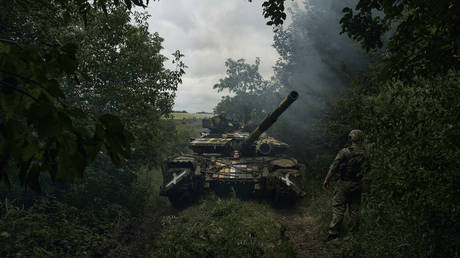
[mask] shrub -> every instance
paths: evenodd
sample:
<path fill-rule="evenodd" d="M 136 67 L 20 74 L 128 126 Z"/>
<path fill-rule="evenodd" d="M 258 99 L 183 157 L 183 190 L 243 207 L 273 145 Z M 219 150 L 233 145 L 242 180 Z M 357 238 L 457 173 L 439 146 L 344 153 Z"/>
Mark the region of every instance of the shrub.
<path fill-rule="evenodd" d="M 432 79 L 416 78 L 413 83 L 393 81 L 376 86 L 359 85 L 354 89 L 341 101 L 337 103 L 329 124 L 333 124 L 342 121 L 349 128 L 362 128 L 367 135 L 372 164 L 372 168 L 364 183 L 369 187 L 363 197 L 363 233 L 357 237 L 364 253 L 372 251 L 370 255 L 400 257 L 450 257 L 458 254 L 460 223 L 458 219 L 460 215 L 460 153 L 459 147 L 460 141 L 460 86 L 458 73 L 451 72 L 445 76 Z M 342 131 L 329 127 L 331 134 L 344 135 L 346 131 Z M 350 242 L 350 246 L 356 249 L 357 245 Z M 378 249 L 374 246 L 378 242 Z"/>
<path fill-rule="evenodd" d="M 243 202 L 235 198 L 225 199 L 211 197 L 202 201 L 199 205 L 185 210 L 178 216 L 165 217 L 162 222 L 164 228 L 155 243 L 157 249 L 153 255 L 155 257 L 261 257 L 265 256 L 282 257 L 295 257 L 295 253 L 291 244 L 284 235 L 285 228 L 276 222 L 268 207 L 254 202 Z"/>

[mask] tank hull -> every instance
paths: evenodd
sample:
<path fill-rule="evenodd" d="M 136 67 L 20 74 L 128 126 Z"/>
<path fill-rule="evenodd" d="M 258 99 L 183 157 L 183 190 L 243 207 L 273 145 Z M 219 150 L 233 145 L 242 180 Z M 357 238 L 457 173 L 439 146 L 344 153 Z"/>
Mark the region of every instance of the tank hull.
<path fill-rule="evenodd" d="M 164 196 L 168 196 L 174 206 L 178 207 L 182 207 L 192 200 L 197 198 L 204 193 L 212 192 L 218 195 L 225 196 L 234 194 L 242 198 L 263 197 L 276 201 L 295 200 L 304 196 L 303 185 L 305 171 L 305 167 L 292 158 L 263 156 L 265 157 L 247 157 L 239 159 L 219 156 L 205 157 L 201 155 L 188 155 L 186 156 L 178 156 L 170 159 L 164 164 L 163 171 L 164 183 L 161 189 L 160 194 Z"/>

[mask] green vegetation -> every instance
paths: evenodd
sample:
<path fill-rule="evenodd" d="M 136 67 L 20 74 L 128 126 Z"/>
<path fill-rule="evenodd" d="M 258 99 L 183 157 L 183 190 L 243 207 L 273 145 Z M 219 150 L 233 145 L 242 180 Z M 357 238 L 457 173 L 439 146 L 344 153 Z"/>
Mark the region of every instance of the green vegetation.
<path fill-rule="evenodd" d="M 388 40 L 388 55 L 381 60 L 371 73 L 357 77 L 354 82 L 354 87 L 334 106 L 325 122 L 327 135 L 333 141 L 347 129 L 358 127 L 367 132 L 373 168 L 366 179 L 367 192 L 364 198 L 364 224 L 360 234 L 345 244 L 344 252 L 348 255 L 407 257 L 458 257 L 460 240 L 458 219 L 460 207 L 459 182 L 459 139 L 460 113 L 459 98 L 460 94 L 458 40 L 452 33 L 459 19 L 458 14 L 451 13 L 458 9 L 458 3 L 451 1 L 442 1 L 432 8 L 431 2 L 360 1 L 358 5 L 359 13 L 352 17 L 351 9 L 346 9 L 347 14 L 342 21 L 344 30 L 371 49 L 379 46 L 365 40 L 373 35 L 362 30 L 350 30 L 367 24 L 371 11 L 380 10 L 385 14 L 380 18 L 372 18 L 385 31 L 394 28 Z M 380 36 L 383 31 L 376 30 L 370 32 Z"/>
<path fill-rule="evenodd" d="M 131 12 L 123 6 L 109 5 L 104 6 L 105 13 L 98 8 L 89 10 L 85 19 L 81 19 L 78 3 L 69 3 L 64 10 L 58 3 L 43 4 L 35 1 L 2 1 L 1 5 L 2 19 L 0 38 L 16 39 L 14 43 L 1 41 L 0 68 L 2 84 L 0 91 L 1 100 L 0 123 L 1 136 L 0 153 L 1 160 L 0 175 L 3 184 L 0 189 L 0 256 L 46 256 L 55 257 L 112 255 L 117 252 L 126 256 L 137 255 L 143 251 L 125 243 L 131 241 L 143 244 L 149 239 L 142 238 L 133 240 L 144 221 L 145 212 L 157 204 L 161 174 L 158 169 L 162 158 L 185 149 L 187 139 L 196 134 L 193 128 L 161 117 L 171 112 L 176 89 L 184 72 L 180 52 L 174 53 L 175 69 L 165 69 L 164 64 L 168 59 L 160 53 L 162 39 L 156 34 L 150 34 L 146 23 L 147 15 Z M 3 82 L 11 84 L 14 90 L 10 92 Z M 36 191 L 24 191 L 23 185 Z M 60 13 L 71 20 L 63 21 Z"/>
<path fill-rule="evenodd" d="M 458 97 L 460 93 L 459 78 L 456 73 L 450 72 L 440 78 L 430 79 L 418 79 L 412 84 L 400 81 L 389 82 L 385 84 L 371 85 L 377 92 L 370 92 L 369 78 L 357 82 L 357 86 L 336 104 L 334 115 L 328 122 L 328 134 L 334 137 L 339 131 L 333 127 L 339 121 L 346 127 L 353 127 L 357 125 L 368 133 L 368 147 L 371 152 L 373 170 L 366 178 L 367 192 L 364 198 L 364 226 L 353 247 L 353 254 L 359 253 L 374 256 L 389 254 L 394 257 L 423 256 L 454 256 L 458 251 L 459 236 L 458 231 L 460 225 L 456 219 L 459 215 L 459 192 L 458 188 L 460 151 L 457 145 L 459 139 L 458 128 L 460 121 L 458 117 L 459 112 Z M 370 248 L 377 239 L 381 245 Z M 370 108 L 366 108 L 361 103 L 365 103 Z M 366 82 L 365 86 L 359 83 Z"/>
<path fill-rule="evenodd" d="M 162 223 L 164 227 L 160 235 L 155 242 L 156 247 L 152 257 L 262 257 L 266 256 L 273 257 L 295 257 L 294 249 L 284 233 L 286 229 L 276 221 L 272 209 L 262 204 L 250 201 L 241 201 L 235 198 L 222 199 L 211 196 L 201 201 L 199 205 L 188 208 L 176 216 L 168 216 L 163 218 Z"/>
<path fill-rule="evenodd" d="M 271 110 L 275 107 L 269 105 L 275 101 L 280 102 L 282 98 L 278 93 L 281 86 L 274 81 L 268 81 L 263 79 L 259 72 L 260 59 L 256 57 L 255 64 L 247 64 L 243 58 L 236 61 L 229 59 L 225 62 L 226 69 L 226 77 L 220 80 L 212 87 L 220 92 L 227 91 L 235 96 L 224 96 L 214 109 L 214 113 L 225 112 L 227 117 L 243 123 L 247 123 L 251 120 L 261 121 L 267 114 L 267 110 Z"/>
<path fill-rule="evenodd" d="M 291 257 L 296 255 L 292 241 L 270 207 L 260 203 L 208 197 L 198 205 L 162 219 L 163 231 L 150 216 L 161 216 L 161 200 L 158 195 L 161 178 L 159 167 L 166 156 L 187 151 L 187 140 L 198 135 L 202 119 L 210 114 L 172 113 L 175 92 L 184 73 L 181 52 L 172 55 L 173 69 L 166 68 L 167 57 L 160 53 L 163 39 L 157 34 L 149 34 L 146 14 L 130 12 L 132 5 L 143 6 L 143 0 L 51 1 L 12 0 L 0 2 L 0 256 L 64 257 L 75 256 L 141 256 L 147 254 L 160 257 L 183 256 L 262 256 Z M 371 155 L 372 169 L 364 179 L 366 190 L 363 199 L 361 231 L 355 235 L 346 235 L 330 248 L 331 255 L 350 257 L 455 257 L 459 255 L 460 237 L 460 150 L 460 84 L 459 80 L 458 3 L 451 0 L 433 1 L 359 0 L 355 9 L 346 7 L 341 22 L 343 32 L 359 42 L 372 56 L 362 58 L 373 63 L 370 68 L 356 75 L 339 66 L 340 61 L 332 50 L 315 42 L 330 72 L 325 76 L 330 83 L 338 81 L 349 88 L 330 88 L 314 96 L 293 113 L 289 123 L 289 113 L 269 132 L 293 145 L 292 153 L 307 164 L 311 173 L 306 198 L 298 207 L 315 218 L 314 239 L 323 239 L 330 217 L 329 194 L 320 189 L 318 179 L 322 178 L 335 154 L 346 142 L 346 136 L 351 129 L 360 128 L 367 134 L 366 145 Z M 300 58 L 306 58 L 293 42 L 296 35 L 311 29 L 289 27 L 276 33 L 274 45 L 281 57 L 275 68 L 275 77 L 265 81 L 258 72 L 260 59 L 249 65 L 243 60 L 226 60 L 227 75 L 213 87 L 219 91 L 227 90 L 234 95 L 223 98 L 215 109 L 216 113 L 224 111 L 232 118 L 247 122 L 259 121 L 287 91 L 306 85 L 291 79 L 306 69 Z M 270 18 L 269 25 L 280 25 L 285 18 L 284 0 L 270 0 L 263 3 L 265 17 Z M 300 113 L 308 109 L 316 111 L 306 115 L 309 119 L 298 119 Z M 340 92 L 335 97 L 323 98 L 333 91 Z M 319 28 L 313 17 L 308 26 Z"/>
<path fill-rule="evenodd" d="M 186 113 L 178 112 L 175 112 L 171 113 L 171 114 L 174 120 L 191 119 L 198 119 L 209 118 L 213 116 L 212 114 L 193 113 Z"/>

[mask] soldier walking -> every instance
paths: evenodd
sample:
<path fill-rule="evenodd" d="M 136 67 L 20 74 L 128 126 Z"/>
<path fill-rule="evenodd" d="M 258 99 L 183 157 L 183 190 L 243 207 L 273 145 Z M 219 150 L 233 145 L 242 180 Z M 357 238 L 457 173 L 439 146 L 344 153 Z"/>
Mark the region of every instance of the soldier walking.
<path fill-rule="evenodd" d="M 349 134 L 350 146 L 340 150 L 333 162 L 323 183 L 323 188 L 328 189 L 330 177 L 335 173 L 339 173 L 340 176 L 335 188 L 332 201 L 332 220 L 329 226 L 328 236 L 326 241 L 336 239 L 339 235 L 344 216 L 347 206 L 350 214 L 350 231 L 353 233 L 358 230 L 360 215 L 360 208 L 362 187 L 361 180 L 363 176 L 369 169 L 369 160 L 363 149 L 362 145 L 364 136 L 362 131 L 358 130 L 352 130 Z"/>

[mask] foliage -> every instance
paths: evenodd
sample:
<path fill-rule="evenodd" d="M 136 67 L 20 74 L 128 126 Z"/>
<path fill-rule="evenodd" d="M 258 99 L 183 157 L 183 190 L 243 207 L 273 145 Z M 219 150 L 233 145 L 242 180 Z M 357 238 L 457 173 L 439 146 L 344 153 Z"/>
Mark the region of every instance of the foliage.
<path fill-rule="evenodd" d="M 1 256 L 30 255 L 34 256 L 39 255 L 57 257 L 82 256 L 112 256 L 116 253 L 123 257 L 140 255 L 146 253 L 149 249 L 136 250 L 136 247 L 151 243 L 151 236 L 157 234 L 150 228 L 144 229 L 142 224 L 145 220 L 154 219 L 150 213 L 162 208 L 157 206 L 159 199 L 159 190 L 162 180 L 159 169 L 152 169 L 146 166 L 136 166 L 133 170 L 128 167 L 114 168 L 106 157 L 99 156 L 91 166 L 86 169 L 84 177 L 75 183 L 66 181 L 52 184 L 50 179 L 45 176 L 41 178 L 42 193 L 25 192 L 20 189 L 14 188 L 12 190 L 0 189 L 0 218 L 0 244 Z M 167 120 L 168 127 L 161 130 L 172 130 L 179 139 L 175 144 L 167 144 L 162 150 L 168 153 L 176 153 L 184 150 L 191 129 L 188 124 L 176 124 L 175 121 Z M 142 231 L 149 231 L 144 235 L 137 235 Z"/>
<path fill-rule="evenodd" d="M 81 62 L 79 68 L 86 75 L 76 81 L 69 80 L 64 87 L 71 100 L 83 107 L 86 112 L 98 114 L 107 112 L 119 116 L 136 138 L 133 144 L 133 159 L 129 160 L 130 165 L 140 164 L 155 167 L 164 156 L 162 141 L 174 141 L 174 130 L 161 130 L 166 121 L 160 122 L 160 118 L 167 115 L 171 112 L 176 90 L 181 81 L 185 66 L 181 60 L 182 56 L 178 50 L 173 54 L 175 69 L 166 69 L 165 64 L 168 59 L 164 55 L 160 54 L 162 39 L 157 33 L 152 34 L 148 33 L 147 14 L 133 13 L 133 20 L 125 8 L 111 9 L 110 16 L 99 15 L 87 23 L 85 30 L 71 29 L 63 32 L 62 37 L 81 42 L 85 47 L 78 52 L 78 57 Z"/>
<path fill-rule="evenodd" d="M 437 1 L 435 4 L 430 0 L 416 1 L 374 0 L 360 0 L 356 6 L 356 13 L 350 8 L 343 9 L 344 15 L 340 22 L 342 26 L 342 33 L 346 33 L 352 38 L 360 42 L 367 51 L 382 47 L 384 43 L 383 37 L 388 33 L 387 52 L 384 58 L 387 64 L 386 68 L 391 76 L 408 79 L 418 75 L 423 76 L 442 74 L 446 73 L 449 69 L 459 70 L 459 58 L 458 25 L 460 21 L 458 1 L 450 0 Z"/>
<path fill-rule="evenodd" d="M 165 69 L 166 57 L 160 54 L 162 38 L 155 34 L 149 34 L 146 22 L 147 16 L 143 14 L 133 14 L 134 20 L 127 8 L 107 6 L 107 15 L 95 9 L 85 21 L 78 19 L 75 6 L 69 6 L 72 16 L 68 24 L 61 22 L 59 8 L 51 5 L 32 5 L 30 11 L 17 8 L 12 9 L 18 20 L 23 18 L 30 22 L 23 24 L 11 20 L 12 27 L 6 27 L 1 32 L 18 40 L 21 51 L 33 46 L 39 53 L 36 64 L 26 60 L 12 60 L 5 58 L 9 64 L 23 62 L 26 66 L 20 67 L 25 74 L 21 86 L 32 92 L 44 94 L 48 109 L 39 108 L 32 100 L 31 107 L 25 107 L 34 112 L 31 121 L 39 120 L 43 128 L 32 127 L 29 137 L 41 144 L 48 142 L 50 133 L 55 133 L 61 142 L 68 144 L 54 147 L 66 166 L 63 174 L 56 178 L 45 174 L 35 178 L 34 184 L 41 187 L 42 193 L 32 193 L 13 188 L 10 192 L 0 188 L 0 200 L 14 200 L 14 204 L 0 210 L 2 216 L 10 211 L 9 216 L 1 219 L 0 231 L 9 237 L 2 241 L 2 255 L 49 256 L 57 257 L 103 255 L 119 249 L 123 252 L 132 252 L 121 242 L 134 236 L 132 230 L 138 228 L 145 208 L 156 203 L 161 179 L 161 175 L 155 167 L 164 156 L 184 150 L 188 137 L 195 132 L 187 125 L 179 125 L 168 119 L 159 119 L 170 112 L 177 86 L 184 71 L 180 52 L 175 52 L 174 59 L 177 69 Z M 96 146 L 93 157 L 83 166 L 79 165 L 78 155 L 85 154 L 76 143 L 88 139 L 89 143 L 96 137 L 101 137 L 106 147 Z M 40 79 L 50 73 L 56 82 L 54 90 L 60 93 L 59 101 L 45 88 L 31 88 L 34 84 L 27 80 L 28 73 Z M 109 160 L 122 162 L 118 153 L 132 152 L 131 159 L 123 161 L 123 166 L 114 167 Z M 23 179 L 14 173 L 8 173 L 11 185 L 19 185 Z M 75 128 L 77 133 L 88 132 L 86 138 L 71 135 L 68 128 Z M 68 113 L 74 116 L 66 120 L 65 128 L 58 120 Z M 23 133 L 21 127 L 15 126 L 6 128 L 18 134 Z M 41 135 L 32 131 L 43 130 L 48 138 L 40 142 Z M 65 173 L 75 174 L 77 184 L 73 184 Z M 71 55 L 59 49 L 73 45 Z M 121 133 L 125 133 L 133 143 L 122 145 L 125 138 Z M 29 152 L 17 151 L 20 155 L 36 155 L 32 148 Z M 72 64 L 72 73 L 66 73 L 66 61 Z M 58 118 L 54 118 L 51 104 L 56 105 Z M 50 65 L 46 66 L 48 52 L 56 56 L 50 56 Z M 22 121 L 16 114 L 9 118 Z M 60 42 L 55 45 L 48 46 L 47 42 Z M 21 96 L 20 101 L 27 101 L 27 96 Z M 46 173 L 45 163 L 39 163 Z M 23 145 L 11 145 L 17 149 Z M 125 128 L 129 129 L 133 135 L 127 133 Z M 17 137 L 11 140 L 20 143 Z M 2 141 L 1 147 L 8 146 Z M 24 119 L 25 126 L 30 121 Z M 54 26 L 48 26 L 50 21 Z M 16 107 L 21 108 L 21 102 Z"/>
<path fill-rule="evenodd" d="M 216 197 L 211 197 L 202 201 L 200 205 L 187 209 L 178 216 L 172 216 L 164 217 L 162 223 L 164 228 L 156 241 L 156 250 L 153 256 L 158 257 L 259 257 L 265 256 L 282 257 L 296 257 L 293 248 L 284 234 L 283 227 L 275 222 L 273 216 L 265 206 L 251 202 L 243 202 L 235 198 L 227 199 L 220 199 Z"/>
<path fill-rule="evenodd" d="M 270 18 L 270 20 L 265 24 L 269 25 L 273 25 L 275 26 L 282 25 L 287 16 L 285 12 L 284 4 L 285 0 L 267 0 L 262 3 L 263 11 L 264 18 Z M 252 2 L 252 0 L 247 1 Z"/>
<path fill-rule="evenodd" d="M 362 239 L 378 239 L 382 246 L 367 255 L 388 255 L 390 251 L 392 256 L 398 257 L 417 256 L 452 256 L 458 252 L 458 230 L 460 226 L 457 221 L 459 206 L 459 157 L 458 144 L 460 137 L 456 128 L 460 126 L 458 98 L 460 92 L 458 72 L 450 72 L 444 77 L 429 79 L 418 78 L 413 84 L 399 81 L 390 81 L 383 85 L 370 79 L 357 80 L 358 86 L 337 103 L 334 118 L 328 117 L 328 133 L 334 139 L 338 135 L 343 135 L 352 127 L 362 128 L 367 134 L 373 167 L 365 183 L 368 187 L 364 200 L 364 227 Z M 359 247 L 363 252 L 372 241 L 367 240 Z M 340 122 L 345 125 L 337 127 Z M 368 90 L 371 86 L 375 91 Z"/>
<path fill-rule="evenodd" d="M 280 86 L 276 82 L 264 80 L 258 71 L 260 62 L 260 58 L 256 58 L 254 65 L 247 64 L 243 58 L 236 61 L 229 59 L 224 63 L 227 69 L 225 78 L 219 80 L 219 82 L 212 87 L 220 92 L 226 90 L 234 96 L 224 96 L 214 109 L 214 113 L 218 113 L 225 112 L 227 117 L 246 123 L 251 120 L 258 120 L 262 119 L 264 114 L 269 113 L 268 108 L 274 108 L 270 106 L 274 99 L 281 99 L 277 93 Z"/>
<path fill-rule="evenodd" d="M 251 94 L 255 94 L 259 93 L 264 90 L 266 82 L 263 80 L 262 76 L 258 73 L 258 69 L 260 64 L 260 59 L 256 58 L 254 65 L 246 64 L 244 59 L 240 59 L 235 61 L 230 58 L 225 62 L 227 77 L 218 81 L 220 82 L 216 84 L 212 87 L 220 92 L 227 89 L 230 93 L 241 94 L 246 93 Z"/>
<path fill-rule="evenodd" d="M 105 237 L 97 232 L 100 230 L 107 230 L 99 227 L 103 224 L 93 220 L 91 226 L 81 221 L 82 217 L 79 211 L 76 209 L 52 199 L 44 198 L 35 203 L 31 209 L 22 209 L 8 202 L 8 198 L 0 207 L 2 214 L 0 228 L 1 235 L 0 248 L 2 257 L 9 257 L 17 255 L 24 256 L 50 256 L 54 257 L 71 255 L 74 256 L 89 256 L 88 250 L 94 249 L 103 243 Z"/>
<path fill-rule="evenodd" d="M 132 136 L 123 126 L 118 117 L 107 114 L 93 118 L 78 108 L 67 104 L 61 84 L 62 78 L 76 75 L 78 62 L 76 55 L 78 47 L 75 43 L 45 42 L 48 38 L 42 35 L 40 30 L 43 20 L 33 21 L 39 16 L 51 12 L 54 8 L 42 7 L 38 4 L 31 5 L 33 16 L 21 9 L 21 2 L 14 6 L 12 2 L 2 2 L 2 24 L 6 25 L 0 33 L 0 64 L 1 104 L 0 137 L 1 141 L 0 152 L 0 180 L 9 184 L 9 174 L 16 173 L 20 175 L 21 183 L 37 191 L 40 191 L 39 178 L 41 172 L 48 172 L 53 180 L 81 177 L 85 168 L 92 162 L 104 145 L 114 163 L 119 165 L 121 158 L 129 156 Z M 28 20 L 29 24 L 22 24 L 21 20 Z M 39 44 L 30 41 L 35 37 L 39 37 L 35 39 Z"/>

